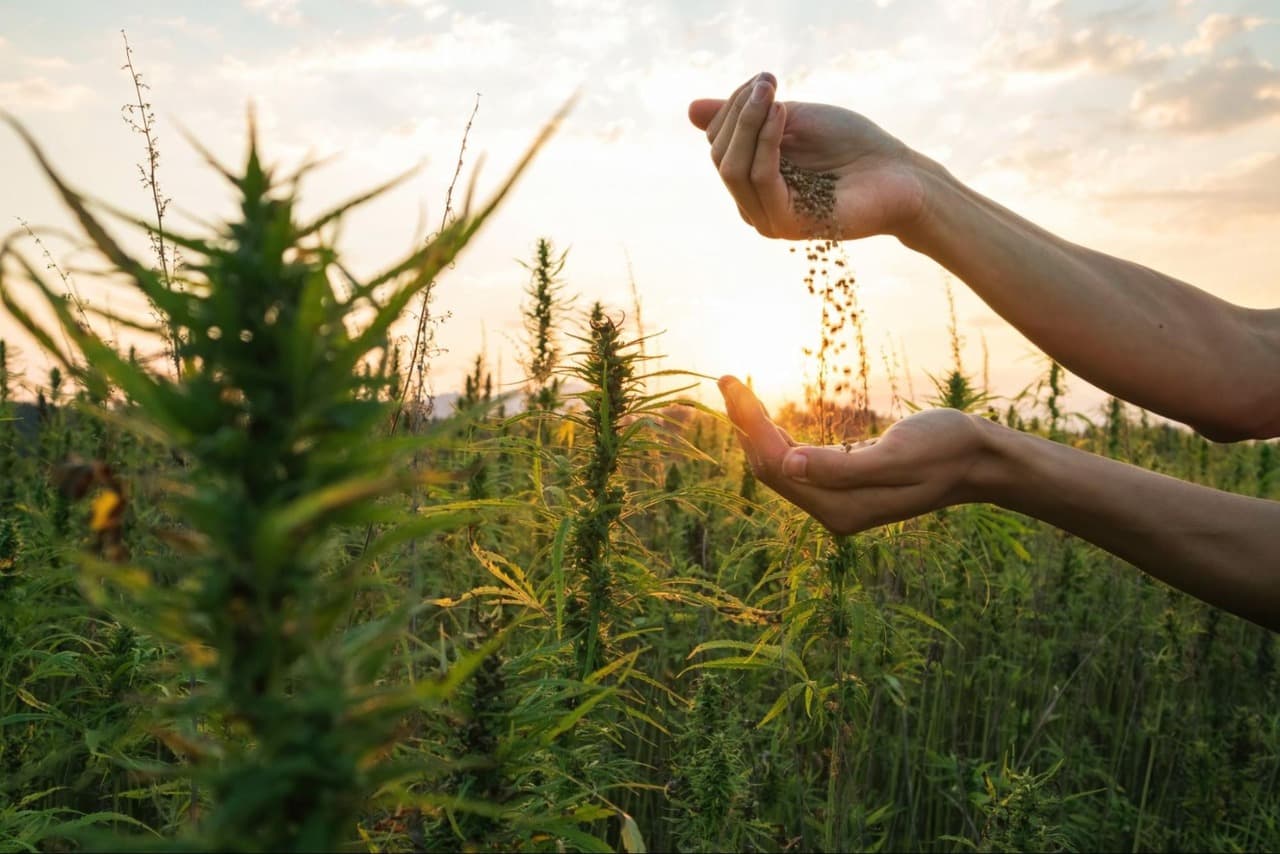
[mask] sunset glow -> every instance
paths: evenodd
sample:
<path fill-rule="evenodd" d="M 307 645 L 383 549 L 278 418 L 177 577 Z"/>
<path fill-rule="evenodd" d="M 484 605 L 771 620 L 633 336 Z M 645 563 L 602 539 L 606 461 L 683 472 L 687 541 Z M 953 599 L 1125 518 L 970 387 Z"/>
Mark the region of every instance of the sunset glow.
<path fill-rule="evenodd" d="M 481 196 L 496 184 L 546 119 L 575 91 L 580 103 L 504 208 L 439 287 L 435 309 L 444 316 L 432 381 L 437 392 L 451 392 L 483 343 L 506 385 L 519 383 L 519 309 L 527 274 L 518 264 L 542 235 L 570 251 L 564 277 L 581 310 L 597 299 L 630 316 L 634 275 L 646 332 L 662 332 L 649 349 L 666 355 L 661 367 L 752 376 L 767 399 L 800 398 L 805 370 L 800 350 L 816 341 L 818 305 L 804 291 L 797 257 L 743 225 L 707 157 L 706 141 L 684 117 L 690 98 L 721 95 L 764 67 L 778 74 L 780 98 L 832 102 L 860 111 L 998 201 L 1072 240 L 1151 265 L 1238 303 L 1275 304 L 1280 168 L 1275 142 L 1280 114 L 1280 31 L 1274 6 L 1264 0 L 1150 0 L 1125 6 L 1087 0 L 879 0 L 863 3 L 809 3 L 785 14 L 774 4 L 747 4 L 732 14 L 705 5 L 556 2 L 536 6 L 490 2 L 248 0 L 240 4 L 170 3 L 162 15 L 142 3 L 7 4 L 0 29 L 0 105 L 28 126 L 75 185 L 145 217 L 150 199 L 136 182 L 141 143 L 118 118 L 130 94 L 119 30 L 127 30 L 161 125 L 161 180 L 177 211 L 208 217 L 226 202 L 218 181 L 176 131 L 185 127 L 220 157 L 234 162 L 243 150 L 245 105 L 256 104 L 266 151 L 283 165 L 296 164 L 306 153 L 340 156 L 312 179 L 304 196 L 317 209 L 425 159 L 419 176 L 347 222 L 343 243 L 361 270 L 377 269 L 438 223 L 466 119 L 481 96 L 464 161 L 467 176 L 485 156 L 478 183 Z M 865 309 L 874 405 L 887 405 L 886 362 L 904 352 L 918 393 L 948 364 L 943 273 L 889 238 L 846 246 Z M 1044 370 L 1029 344 L 965 289 L 956 287 L 967 372 L 979 373 L 984 340 L 993 387 L 1013 395 Z M 63 227 L 68 217 L 11 132 L 0 133 L 7 180 L 3 215 Z M 1094 407 L 1100 397 L 1077 379 L 1070 387 L 1077 406 Z M 90 301 L 102 305 L 109 296 L 87 279 Z"/>

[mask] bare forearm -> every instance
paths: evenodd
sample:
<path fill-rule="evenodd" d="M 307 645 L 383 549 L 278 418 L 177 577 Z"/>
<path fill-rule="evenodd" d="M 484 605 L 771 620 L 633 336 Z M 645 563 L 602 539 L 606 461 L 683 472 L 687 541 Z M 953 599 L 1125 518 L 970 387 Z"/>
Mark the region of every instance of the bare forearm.
<path fill-rule="evenodd" d="M 1251 498 L 1191 484 L 983 421 L 988 451 L 975 473 L 980 493 L 994 503 L 1040 519 L 1082 537 L 1169 584 L 1206 601 L 1272 629 L 1280 629 L 1280 503 Z"/>
<path fill-rule="evenodd" d="M 988 305 L 1069 370 L 1121 398 L 1190 425 L 1211 438 L 1227 440 L 1280 434 L 1280 394 L 1273 393 L 1280 370 L 1280 319 L 1273 313 L 1244 309 L 1154 270 L 1062 240 L 961 184 L 939 166 L 923 160 L 927 203 L 918 227 L 902 238 L 905 245 L 929 255 L 967 283 Z"/>

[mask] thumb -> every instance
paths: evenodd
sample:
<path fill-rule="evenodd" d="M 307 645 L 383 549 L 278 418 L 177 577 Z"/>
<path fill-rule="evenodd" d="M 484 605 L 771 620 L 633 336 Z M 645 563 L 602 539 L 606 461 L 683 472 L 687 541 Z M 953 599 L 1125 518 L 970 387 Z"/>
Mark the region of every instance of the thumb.
<path fill-rule="evenodd" d="M 724 376 L 717 383 L 725 399 L 727 413 L 737 429 L 746 436 L 760 463 L 771 462 L 775 465 L 790 447 L 789 438 L 771 420 L 763 405 L 749 388 L 732 376 Z"/>
<path fill-rule="evenodd" d="M 688 116 L 693 125 L 702 130 L 706 130 L 715 116 L 725 103 L 725 99 L 697 99 L 690 103 L 688 110 Z"/>
<path fill-rule="evenodd" d="M 849 450 L 833 447 L 802 446 L 790 449 L 783 458 L 781 466 L 782 474 L 789 479 L 821 487 L 842 489 L 866 487 L 902 485 L 903 481 L 898 472 L 896 463 L 880 445 L 870 444 L 863 447 Z"/>

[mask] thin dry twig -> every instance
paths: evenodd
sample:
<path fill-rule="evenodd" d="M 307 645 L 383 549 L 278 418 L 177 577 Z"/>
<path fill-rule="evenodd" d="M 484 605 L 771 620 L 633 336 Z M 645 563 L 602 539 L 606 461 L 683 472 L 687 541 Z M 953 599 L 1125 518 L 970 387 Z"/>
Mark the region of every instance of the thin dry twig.
<path fill-rule="evenodd" d="M 66 288 L 66 297 L 75 310 L 82 328 L 88 329 L 89 325 L 85 309 L 85 305 L 72 276 L 56 262 L 46 244 L 25 219 L 18 217 L 19 225 L 33 241 L 41 253 L 47 268 L 57 274 Z M 63 334 L 69 354 L 72 350 L 71 343 L 64 329 Z"/>
<path fill-rule="evenodd" d="M 419 364 L 420 360 L 426 358 L 430 337 L 430 301 L 435 283 L 422 290 L 419 316 L 405 381 L 397 396 L 396 407 L 388 433 L 395 434 L 411 387 L 416 388 L 415 403 L 421 405 L 425 382 L 425 366 Z M 439 230 L 444 231 L 453 212 L 453 195 L 464 165 L 464 157 L 470 132 L 480 104 L 480 93 L 477 93 L 473 109 L 464 128 L 454 174 L 446 192 L 445 203 Z M 415 384 L 415 371 L 417 379 Z"/>
<path fill-rule="evenodd" d="M 176 270 L 177 256 L 165 243 L 164 217 L 171 199 L 164 195 L 158 182 L 158 170 L 160 155 L 155 127 L 156 122 L 151 103 L 145 99 L 143 92 L 151 87 L 143 81 L 141 72 L 134 67 L 132 50 L 123 28 L 121 33 L 124 44 L 125 62 L 120 68 L 129 72 L 134 88 L 136 103 L 125 103 L 121 109 L 122 117 L 131 130 L 142 135 L 146 145 L 146 161 L 137 165 L 142 184 L 151 194 L 157 227 L 151 232 L 152 247 L 160 266 L 160 271 L 167 288 L 173 289 L 173 274 Z M 168 343 L 176 377 L 181 376 L 181 361 L 176 330 L 168 330 Z"/>

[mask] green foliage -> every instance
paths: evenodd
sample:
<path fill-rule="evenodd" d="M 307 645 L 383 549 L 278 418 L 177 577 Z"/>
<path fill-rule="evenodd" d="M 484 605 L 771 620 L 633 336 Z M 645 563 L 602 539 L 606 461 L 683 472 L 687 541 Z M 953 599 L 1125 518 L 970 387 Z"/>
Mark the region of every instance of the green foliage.
<path fill-rule="evenodd" d="M 971 379 L 957 370 L 953 370 L 943 378 L 932 378 L 935 386 L 935 394 L 931 401 L 935 406 L 949 408 L 967 412 L 975 412 L 988 403 L 992 398 L 974 385 Z"/>
<path fill-rule="evenodd" d="M 33 142 L 30 147 L 94 244 L 161 313 L 163 327 L 141 329 L 173 341 L 183 373 L 177 380 L 156 374 L 123 357 L 75 318 L 29 262 L 11 256 L 45 298 L 83 362 L 54 347 L 54 337 L 14 301 L 8 282 L 2 282 L 4 304 L 96 400 L 106 400 L 112 387 L 124 392 L 128 404 L 97 413 L 173 450 L 185 462 L 182 482 L 170 481 L 163 499 L 183 526 L 184 554 L 126 564 L 123 549 L 82 563 L 83 581 L 89 601 L 165 641 L 194 676 L 188 694 L 162 706 L 157 737 L 189 762 L 188 775 L 211 804 L 207 815 L 184 833 L 184 844 L 216 850 L 329 850 L 350 834 L 358 816 L 381 788 L 405 775 L 406 768 L 387 761 L 387 740 L 404 714 L 447 697 L 447 684 L 383 685 L 379 679 L 405 626 L 406 608 L 393 609 L 351 631 L 357 597 L 370 587 L 361 571 L 382 547 L 377 541 L 355 558 L 333 550 L 334 538 L 353 525 L 377 521 L 416 525 L 419 521 L 378 501 L 430 475 L 396 468 L 411 445 L 369 439 L 386 418 L 389 377 L 356 369 L 387 348 L 389 329 L 408 303 L 448 265 L 497 204 L 466 212 L 427 245 L 366 282 L 347 275 L 325 233 L 347 210 L 390 186 L 379 188 L 305 223 L 295 217 L 298 174 L 279 182 L 262 162 L 252 132 L 246 164 L 240 176 L 219 167 L 239 198 L 239 216 L 210 239 L 167 234 L 189 257 L 181 289 L 125 253 L 77 195 L 52 171 Z M 61 377 L 56 367 L 49 383 L 53 402 L 60 397 Z"/>
<path fill-rule="evenodd" d="M 465 378 L 463 394 L 459 398 L 457 404 L 458 408 L 467 411 L 473 411 L 482 406 L 487 408 L 493 399 L 492 375 L 485 366 L 483 354 L 478 354 L 475 358 L 472 370 Z"/>
<path fill-rule="evenodd" d="M 559 338 L 559 321 L 567 306 L 563 293 L 564 285 L 560 278 L 566 262 L 567 250 L 556 254 L 551 241 L 546 238 L 538 238 L 532 263 L 523 266 L 530 271 L 531 280 L 525 291 L 528 301 L 523 308 L 524 326 L 527 338 L 525 367 L 530 388 L 529 408 L 553 411 L 559 404 L 561 383 L 556 374 L 561 358 L 561 348 Z"/>
<path fill-rule="evenodd" d="M 638 393 L 635 366 L 638 355 L 623 339 L 620 325 L 606 314 L 600 302 L 595 304 L 588 319 L 587 348 L 573 372 L 589 386 L 579 396 L 586 410 L 581 417 L 590 439 L 590 455 L 577 484 L 578 507 L 570 533 L 569 561 L 576 576 L 569 604 L 568 626 L 578 648 L 579 675 L 584 678 L 602 665 L 615 608 L 616 582 L 614 574 L 616 562 L 612 552 L 611 531 L 621 516 L 625 496 L 623 486 L 614 482 L 624 445 L 623 419 L 630 414 Z"/>
<path fill-rule="evenodd" d="M 1050 360 L 1046 383 L 1048 391 L 1046 398 L 1046 408 L 1049 420 L 1048 425 L 1049 437 L 1056 440 L 1061 438 L 1061 430 L 1062 414 L 1060 403 L 1063 392 L 1063 369 L 1055 360 Z"/>
<path fill-rule="evenodd" d="M 750 774 L 749 741 L 739 714 L 733 685 L 723 676 L 711 670 L 699 675 L 688 718 L 676 740 L 673 781 L 667 786 L 674 812 L 675 838 L 681 851 L 717 851 L 740 850 L 764 841 L 767 830 L 749 819 Z"/>

